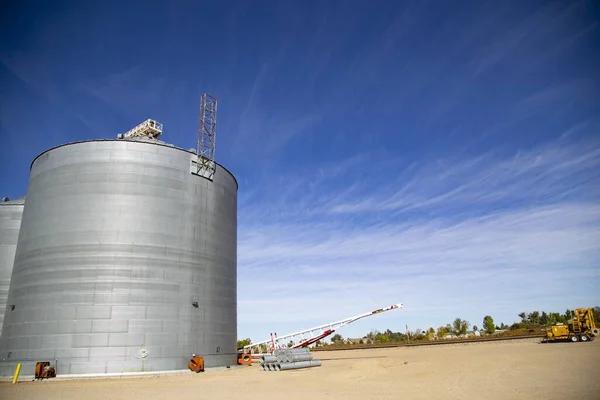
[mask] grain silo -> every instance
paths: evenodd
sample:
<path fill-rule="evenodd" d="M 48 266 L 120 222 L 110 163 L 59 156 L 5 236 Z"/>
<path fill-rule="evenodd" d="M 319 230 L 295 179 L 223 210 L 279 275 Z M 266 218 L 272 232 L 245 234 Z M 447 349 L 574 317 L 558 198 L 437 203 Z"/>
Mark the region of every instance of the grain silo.
<path fill-rule="evenodd" d="M 19 232 L 24 206 L 24 199 L 11 200 L 5 197 L 0 202 L 0 332 L 2 328 L 4 316 L 7 309 L 7 300 L 10 281 Z"/>
<path fill-rule="evenodd" d="M 204 356 L 206 367 L 236 364 L 237 314 L 236 310 L 237 240 L 237 182 L 229 171 L 217 163 L 211 163 L 212 171 L 200 171 L 196 151 L 181 149 L 144 135 L 120 135 L 117 140 L 93 140 L 62 145 L 42 153 L 33 161 L 8 301 L 13 310 L 6 320 L 0 343 L 0 352 L 5 360 L 56 361 L 58 374 L 95 374 L 186 369 L 192 354 Z M 11 375 L 14 365 L 9 365 L 0 375 Z M 23 371 L 33 366 L 24 364 Z"/>

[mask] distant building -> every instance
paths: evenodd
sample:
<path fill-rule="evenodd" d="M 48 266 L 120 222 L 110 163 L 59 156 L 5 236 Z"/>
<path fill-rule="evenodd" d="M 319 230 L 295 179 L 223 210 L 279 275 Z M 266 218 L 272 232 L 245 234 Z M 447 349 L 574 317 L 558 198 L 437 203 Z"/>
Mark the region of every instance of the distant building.
<path fill-rule="evenodd" d="M 456 336 L 452 333 L 447 333 L 444 337 L 444 339 L 449 339 L 456 338 Z"/>
<path fill-rule="evenodd" d="M 360 344 L 361 340 L 364 343 L 366 343 L 367 340 L 366 337 L 362 337 L 364 338 L 347 338 L 346 341 L 347 344 Z"/>

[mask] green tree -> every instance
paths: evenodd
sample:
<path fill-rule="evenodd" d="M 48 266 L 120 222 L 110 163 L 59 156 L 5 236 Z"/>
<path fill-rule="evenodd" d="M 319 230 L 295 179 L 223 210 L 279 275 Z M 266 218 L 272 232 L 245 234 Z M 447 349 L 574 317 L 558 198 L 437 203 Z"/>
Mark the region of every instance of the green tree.
<path fill-rule="evenodd" d="M 450 330 L 449 326 L 441 326 L 437 328 L 436 335 L 439 338 L 444 338 L 447 334 L 451 333 L 451 328 Z"/>
<path fill-rule="evenodd" d="M 493 318 L 491 316 L 487 315 L 486 315 L 483 320 L 483 328 L 487 334 L 492 334 L 494 333 L 496 329 Z"/>
<path fill-rule="evenodd" d="M 386 343 L 390 341 L 390 339 L 388 335 L 384 333 L 377 333 L 374 341 L 377 343 Z"/>
<path fill-rule="evenodd" d="M 245 338 L 247 339 L 238 340 L 237 343 L 237 347 L 238 349 L 251 344 L 251 339 L 249 338 Z"/>
<path fill-rule="evenodd" d="M 539 326 L 540 322 L 540 314 L 538 311 L 534 311 L 528 315 L 528 319 L 531 324 L 535 326 Z"/>
<path fill-rule="evenodd" d="M 567 318 L 563 315 L 559 313 L 555 312 L 554 312 L 550 314 L 550 325 L 553 325 L 557 323 L 565 323 L 567 322 Z"/>
<path fill-rule="evenodd" d="M 478 328 L 475 324 L 472 329 L 474 330 L 472 331 L 478 331 Z"/>
<path fill-rule="evenodd" d="M 464 335 L 465 335 L 470 325 L 468 321 L 464 320 L 459 319 L 461 318 L 456 318 L 454 321 L 452 327 L 454 335 L 455 333 L 457 336 Z"/>
<path fill-rule="evenodd" d="M 593 313 L 594 319 L 598 325 L 599 323 L 600 325 L 600 307 L 598 306 L 594 307 L 593 307 L 592 311 Z"/>
<path fill-rule="evenodd" d="M 521 312 L 521 313 L 517 315 L 521 318 L 521 322 L 525 322 L 527 317 L 527 314 L 525 312 Z"/>
<path fill-rule="evenodd" d="M 406 339 L 406 335 L 400 332 L 393 332 L 390 336 L 390 341 L 393 342 L 404 342 Z"/>
<path fill-rule="evenodd" d="M 435 333 L 435 329 L 432 327 L 430 327 L 427 331 L 426 336 L 425 334 L 425 339 L 427 340 L 431 340 L 435 339 L 436 335 Z"/>
<path fill-rule="evenodd" d="M 331 337 L 331 342 L 336 344 L 341 343 L 343 343 L 343 337 L 339 334 L 337 334 Z"/>
<path fill-rule="evenodd" d="M 367 334 L 367 340 L 371 342 L 371 343 L 375 342 L 376 336 L 380 333 L 377 330 L 373 330 Z"/>
<path fill-rule="evenodd" d="M 424 340 L 425 338 L 426 332 L 419 328 L 416 329 L 412 331 L 407 329 L 407 332 L 406 332 L 409 337 L 411 341 L 418 340 Z"/>
<path fill-rule="evenodd" d="M 456 335 L 460 335 L 461 333 L 461 327 L 462 321 L 460 318 L 456 318 L 453 322 L 452 327 L 452 332 Z"/>
<path fill-rule="evenodd" d="M 544 311 L 541 314 L 540 319 L 540 323 L 541 325 L 546 326 L 549 324 L 550 319 L 548 314 Z"/>

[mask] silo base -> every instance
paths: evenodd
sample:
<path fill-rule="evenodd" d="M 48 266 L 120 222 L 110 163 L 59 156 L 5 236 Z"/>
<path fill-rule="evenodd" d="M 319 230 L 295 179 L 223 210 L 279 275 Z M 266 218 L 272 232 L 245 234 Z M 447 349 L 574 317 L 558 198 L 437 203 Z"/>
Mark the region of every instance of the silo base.
<path fill-rule="evenodd" d="M 57 378 L 98 377 L 149 375 L 179 373 L 193 373 L 186 367 L 191 357 L 179 362 L 173 359 L 134 361 L 80 361 L 58 360 L 12 361 L 0 360 L 0 380 L 11 380 L 17 365 L 22 364 L 20 379 L 28 379 L 34 377 L 35 366 L 38 361 L 50 361 L 56 369 Z M 206 369 L 217 369 L 237 366 L 236 354 L 231 356 L 204 356 Z"/>

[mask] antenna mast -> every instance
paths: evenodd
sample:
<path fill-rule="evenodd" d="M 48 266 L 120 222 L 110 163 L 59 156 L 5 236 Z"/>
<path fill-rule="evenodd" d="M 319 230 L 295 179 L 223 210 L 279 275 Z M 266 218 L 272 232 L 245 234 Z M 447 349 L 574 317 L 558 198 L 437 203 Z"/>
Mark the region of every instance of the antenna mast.
<path fill-rule="evenodd" d="M 197 165 L 197 174 L 208 177 L 212 180 L 215 170 L 215 163 L 214 159 L 215 153 L 216 126 L 217 118 L 217 99 L 209 94 L 204 93 L 201 98 L 198 134 Z"/>

